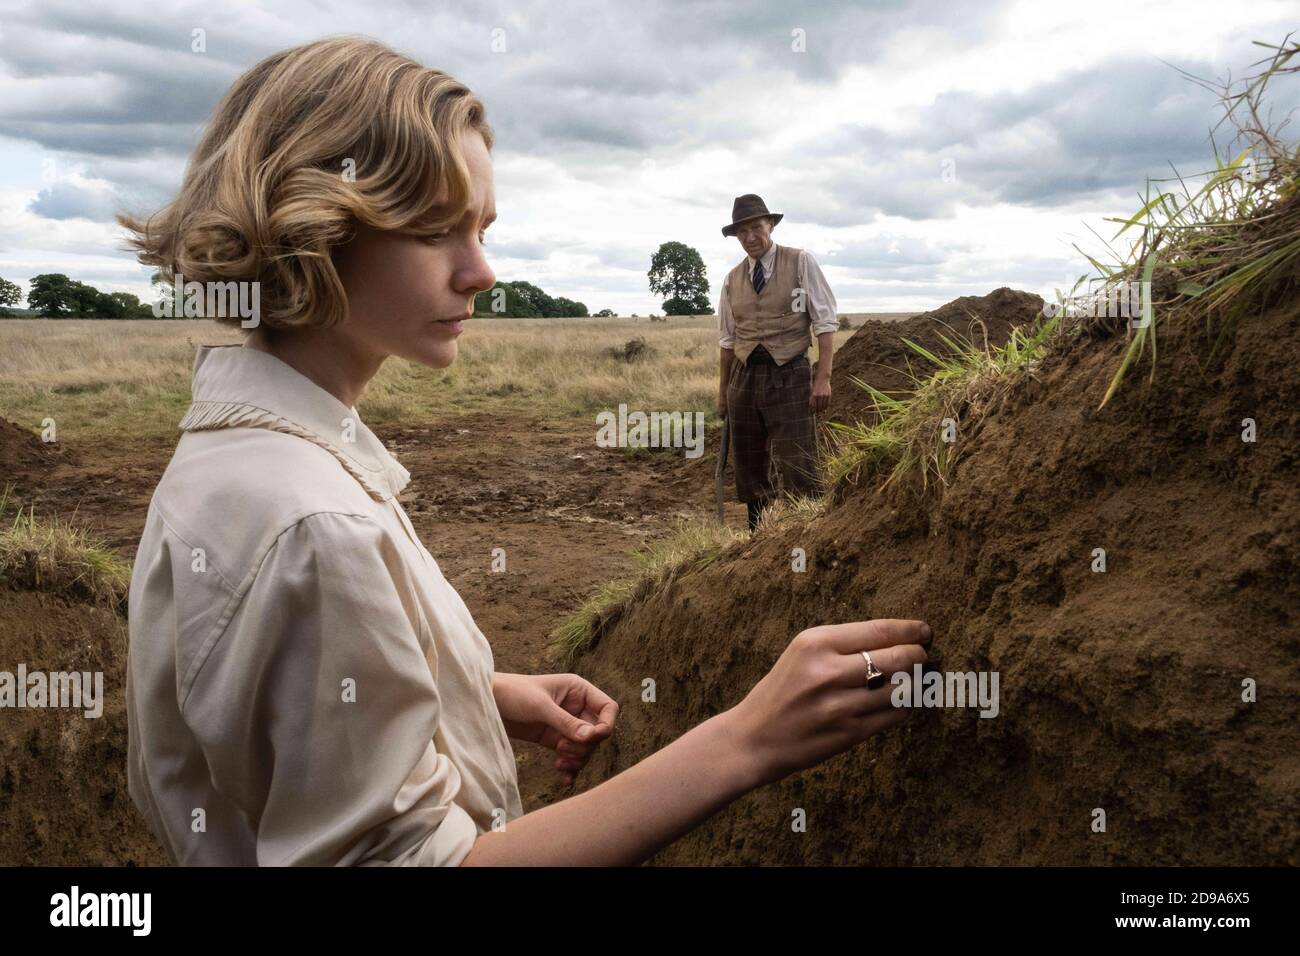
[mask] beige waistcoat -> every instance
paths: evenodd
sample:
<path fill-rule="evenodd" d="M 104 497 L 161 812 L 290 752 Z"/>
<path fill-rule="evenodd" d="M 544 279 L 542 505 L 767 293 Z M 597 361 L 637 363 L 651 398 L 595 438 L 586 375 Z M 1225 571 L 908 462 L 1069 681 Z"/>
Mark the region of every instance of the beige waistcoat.
<path fill-rule="evenodd" d="M 806 297 L 802 295 L 795 299 L 798 288 L 798 260 L 801 249 L 777 244 L 773 274 L 767 277 L 761 293 L 756 294 L 746 268 L 746 260 L 742 260 L 728 275 L 728 301 L 735 327 L 735 355 L 743 364 L 755 346 L 761 343 L 780 365 L 805 353 L 811 344 L 811 318 L 807 310 Z"/>

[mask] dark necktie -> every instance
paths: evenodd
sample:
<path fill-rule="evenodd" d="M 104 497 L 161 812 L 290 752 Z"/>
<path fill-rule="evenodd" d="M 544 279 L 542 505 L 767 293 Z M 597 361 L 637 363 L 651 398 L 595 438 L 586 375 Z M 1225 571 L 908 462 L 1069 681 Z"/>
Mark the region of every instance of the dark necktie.
<path fill-rule="evenodd" d="M 765 279 L 764 272 L 761 260 L 755 264 L 752 276 L 752 283 L 756 294 L 761 293 L 763 287 L 765 283 Z"/>

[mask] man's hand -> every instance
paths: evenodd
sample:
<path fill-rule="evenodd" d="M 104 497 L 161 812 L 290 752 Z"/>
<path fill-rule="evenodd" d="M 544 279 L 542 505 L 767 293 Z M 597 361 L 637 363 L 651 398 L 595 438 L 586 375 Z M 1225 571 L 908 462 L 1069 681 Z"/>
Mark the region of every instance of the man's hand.
<path fill-rule="evenodd" d="M 493 693 L 506 730 L 511 738 L 539 744 L 557 752 L 555 767 L 566 787 L 571 785 L 598 743 L 612 734 L 619 707 L 609 696 L 579 676 L 572 674 L 529 675 L 494 673 L 493 678 Z"/>
<path fill-rule="evenodd" d="M 831 387 L 829 376 L 817 375 L 814 380 L 810 396 L 809 405 L 810 411 L 814 413 L 822 412 L 828 408 L 831 396 Z"/>

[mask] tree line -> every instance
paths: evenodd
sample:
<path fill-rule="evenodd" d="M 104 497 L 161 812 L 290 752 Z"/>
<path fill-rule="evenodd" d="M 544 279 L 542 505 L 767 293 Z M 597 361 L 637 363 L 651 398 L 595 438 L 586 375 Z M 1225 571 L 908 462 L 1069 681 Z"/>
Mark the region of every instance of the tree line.
<path fill-rule="evenodd" d="M 153 305 L 125 292 L 107 293 L 58 273 L 33 276 L 26 299 L 29 313 L 49 318 L 156 319 Z M 697 250 L 679 242 L 664 242 L 653 256 L 648 277 L 651 293 L 666 297 L 662 304 L 663 315 L 713 315 L 704 263 Z M 558 318 L 590 316 L 586 304 L 561 296 L 552 296 L 528 281 L 501 282 L 475 297 L 475 316 Z M 0 318 L 16 317 L 6 306 L 17 306 L 21 298 L 21 288 L 16 284 L 0 277 Z M 172 291 L 156 272 L 152 280 L 162 296 Z M 599 317 L 616 315 L 608 308 L 594 314 Z"/>
<path fill-rule="evenodd" d="M 92 318 L 115 319 L 154 318 L 152 306 L 131 293 L 119 292 L 107 293 L 62 274 L 43 274 L 31 278 L 27 300 L 28 309 L 37 316 L 55 318 Z M 6 307 L 19 305 L 22 290 L 14 283 L 0 277 L 0 318 L 12 318 L 16 315 Z"/>

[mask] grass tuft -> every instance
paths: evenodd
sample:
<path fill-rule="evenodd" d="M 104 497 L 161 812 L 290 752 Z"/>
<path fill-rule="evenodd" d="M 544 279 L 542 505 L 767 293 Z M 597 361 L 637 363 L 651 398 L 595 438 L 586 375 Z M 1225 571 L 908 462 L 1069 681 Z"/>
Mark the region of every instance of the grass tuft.
<path fill-rule="evenodd" d="M 913 389 L 903 396 L 888 394 L 857 378 L 853 382 L 869 391 L 878 420 L 875 424 L 830 422 L 835 440 L 826 462 L 827 480 L 832 486 L 855 481 L 859 476 L 887 474 L 884 486 L 914 475 L 927 487 L 933 479 L 944 485 L 959 454 L 963 424 L 978 416 L 1025 374 L 1030 374 L 1045 354 L 1059 326 L 1059 316 L 1042 320 L 1031 329 L 1015 328 L 1004 346 L 979 345 L 963 337 L 940 336 L 947 353 L 939 355 L 905 338 L 906 345 L 936 368 L 926 378 L 910 372 Z"/>
<path fill-rule="evenodd" d="M 1264 67 L 1235 84 L 1221 84 L 1217 89 L 1225 112 L 1221 123 L 1230 122 L 1236 131 L 1229 151 L 1222 155 L 1214 146 L 1214 169 L 1191 175 L 1147 180 L 1141 207 L 1130 217 L 1108 219 L 1120 227 L 1107 246 L 1111 257 L 1105 261 L 1087 256 L 1099 274 L 1089 279 L 1088 291 L 1071 302 L 1077 311 L 1098 319 L 1095 303 L 1124 295 L 1123 289 L 1140 289 L 1140 316 L 1127 315 L 1129 344 L 1099 406 L 1104 408 L 1117 393 L 1129 372 L 1150 354 L 1150 377 L 1156 375 L 1157 329 L 1173 322 L 1199 322 L 1214 339 L 1208 358 L 1212 362 L 1241 319 L 1255 311 L 1291 277 L 1300 255 L 1300 150 L 1281 141 L 1286 120 L 1273 129 L 1260 118 L 1269 81 L 1298 73 L 1300 66 L 1292 63 L 1300 52 L 1300 44 L 1288 37 L 1278 46 L 1255 42 L 1274 53 L 1253 65 Z M 1136 233 L 1127 250 L 1116 251 L 1112 242 Z"/>
<path fill-rule="evenodd" d="M 633 575 L 601 584 L 574 613 L 566 618 L 551 631 L 547 656 L 556 666 L 567 669 L 579 655 L 594 646 L 600 636 L 632 602 L 686 574 L 707 567 L 734 543 L 748 539 L 748 533 L 736 531 L 711 520 L 699 519 L 680 519 L 667 536 L 651 542 L 632 554 L 638 566 Z"/>
<path fill-rule="evenodd" d="M 116 609 L 123 608 L 129 588 L 131 565 L 94 540 L 85 529 L 75 527 L 57 518 L 41 519 L 19 508 L 11 521 L 5 519 L 11 488 L 7 487 L 0 494 L 0 566 L 0 580 L 18 588 L 66 595 Z"/>

